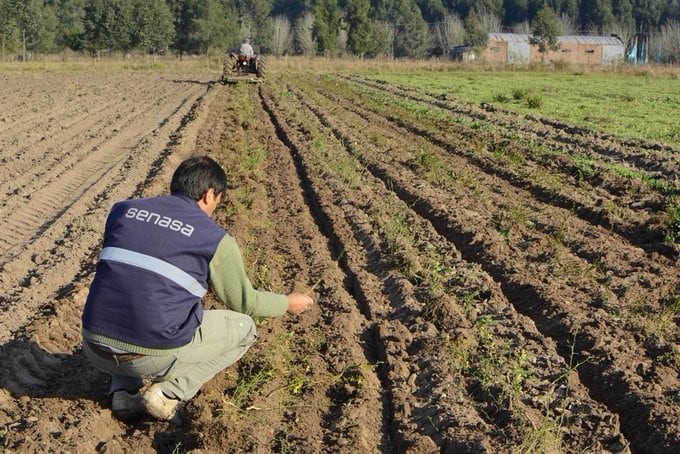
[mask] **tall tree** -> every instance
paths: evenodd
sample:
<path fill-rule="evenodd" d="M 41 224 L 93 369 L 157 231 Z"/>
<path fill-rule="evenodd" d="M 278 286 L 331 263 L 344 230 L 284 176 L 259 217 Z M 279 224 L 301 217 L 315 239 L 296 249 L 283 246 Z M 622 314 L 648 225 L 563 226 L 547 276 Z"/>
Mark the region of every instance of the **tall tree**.
<path fill-rule="evenodd" d="M 582 0 L 581 7 L 581 28 L 590 32 L 602 34 L 614 24 L 615 20 L 611 0 Z"/>
<path fill-rule="evenodd" d="M 338 40 L 341 24 L 341 12 L 336 0 L 318 0 L 314 12 L 314 19 L 313 35 L 317 45 L 317 50 L 322 53 L 331 53 L 338 50 Z"/>
<path fill-rule="evenodd" d="M 50 51 L 54 49 L 54 42 L 57 25 L 56 10 L 54 6 L 50 4 L 46 4 L 41 0 L 17 0 L 9 3 L 12 5 L 16 23 L 19 31 L 22 44 L 26 51 Z"/>
<path fill-rule="evenodd" d="M 417 0 L 416 2 L 421 12 L 423 18 L 427 23 L 432 24 L 443 21 L 447 12 L 447 11 L 442 2 L 442 0 Z"/>
<path fill-rule="evenodd" d="M 271 17 L 272 7 L 272 0 L 236 0 L 236 5 L 239 17 L 242 38 L 250 38 L 261 52 L 267 52 L 271 49 L 274 31 Z"/>
<path fill-rule="evenodd" d="M 633 8 L 631 0 L 613 0 L 612 4 L 613 10 L 613 15 L 615 16 L 617 24 L 622 28 L 629 29 L 634 29 L 635 25 L 635 20 L 633 16 Z"/>
<path fill-rule="evenodd" d="M 614 15 L 616 18 L 615 22 L 608 32 L 619 36 L 627 47 L 630 47 L 636 32 L 635 27 L 635 21 L 632 10 L 633 10 L 631 0 L 613 0 Z"/>
<path fill-rule="evenodd" d="M 583 1 L 589 1 L 587 0 L 550 0 L 550 5 L 553 10 L 559 16 L 564 15 L 575 20 L 581 16 L 580 11 L 582 9 L 581 5 Z M 534 6 L 529 17 L 532 20 L 541 8 L 544 2 L 543 0 L 535 0 Z"/>
<path fill-rule="evenodd" d="M 477 14 L 472 10 L 464 22 L 465 28 L 464 44 L 467 46 L 472 46 L 479 52 L 486 47 L 488 40 L 488 30 L 485 29 L 477 17 Z"/>
<path fill-rule="evenodd" d="M 307 12 L 313 10 L 313 0 L 273 0 L 271 13 L 273 17 L 284 15 L 290 19 L 292 23 L 294 23 Z"/>
<path fill-rule="evenodd" d="M 6 52 L 10 50 L 15 50 L 19 44 L 19 30 L 11 0 L 0 0 L 0 50 L 3 62 L 4 61 Z"/>
<path fill-rule="evenodd" d="M 238 30 L 237 15 L 235 9 L 225 10 L 224 4 L 218 0 L 206 0 L 198 11 L 198 16 L 194 20 L 194 27 L 200 52 L 205 53 L 212 48 L 216 48 L 225 49 L 233 46 L 240 40 Z"/>
<path fill-rule="evenodd" d="M 372 28 L 369 16 L 370 6 L 370 0 L 347 0 L 346 13 L 346 19 L 348 35 L 348 50 L 354 54 L 359 56 L 372 55 L 374 51 Z"/>
<path fill-rule="evenodd" d="M 635 18 L 637 31 L 643 35 L 648 35 L 660 25 L 660 20 L 664 5 L 665 5 L 665 0 L 633 0 L 633 13 Z"/>
<path fill-rule="evenodd" d="M 291 51 L 292 47 L 293 35 L 290 20 L 284 15 L 279 15 L 274 18 L 273 21 L 274 32 L 271 52 L 275 55 L 280 56 Z"/>
<path fill-rule="evenodd" d="M 680 22 L 672 19 L 662 26 L 658 38 L 658 48 L 660 60 L 666 63 L 670 63 L 675 64 L 680 63 Z"/>
<path fill-rule="evenodd" d="M 88 0 L 85 6 L 84 26 L 85 46 L 94 57 L 102 50 L 129 51 L 133 45 L 133 32 L 132 5 L 129 0 Z"/>
<path fill-rule="evenodd" d="M 148 52 L 155 55 L 163 52 L 168 49 L 174 36 L 173 18 L 170 9 L 164 0 L 135 0 L 133 6 L 133 14 L 135 18 L 134 37 L 134 43 L 136 47 L 140 47 L 144 49 Z"/>
<path fill-rule="evenodd" d="M 475 0 L 444 0 L 444 5 L 450 13 L 454 13 L 455 14 L 462 18 L 467 18 L 475 4 Z"/>
<path fill-rule="evenodd" d="M 313 14 L 309 11 L 307 11 L 297 18 L 295 22 L 294 33 L 294 39 L 296 50 L 303 55 L 313 55 L 315 51 L 316 46 L 313 35 L 313 29 L 315 20 Z"/>
<path fill-rule="evenodd" d="M 560 30 L 559 20 L 554 10 L 546 2 L 538 12 L 532 24 L 532 36 L 530 39 L 531 44 L 537 45 L 544 59 L 545 53 L 549 50 L 555 50 L 559 49 L 558 38 Z"/>
<path fill-rule="evenodd" d="M 665 5 L 662 12 L 661 19 L 661 23 L 666 24 L 671 21 L 674 21 L 674 25 L 677 26 L 677 22 L 680 21 L 680 0 L 669 0 Z"/>
<path fill-rule="evenodd" d="M 414 0 L 377 0 L 374 4 L 374 18 L 376 26 L 376 37 L 380 37 L 378 41 L 382 46 L 388 43 L 390 49 L 387 53 L 395 57 L 418 57 L 423 56 L 427 45 L 427 24 L 423 18 L 420 9 Z"/>
<path fill-rule="evenodd" d="M 522 22 L 527 18 L 528 12 L 528 8 L 529 0 L 506 0 L 504 3 L 504 9 L 505 13 L 503 17 L 503 23 L 509 26 L 514 26 Z"/>
<path fill-rule="evenodd" d="M 201 16 L 202 7 L 201 9 L 202 0 L 166 0 L 169 6 L 173 16 L 173 21 L 175 32 L 174 40 L 172 46 L 178 53 L 181 57 L 185 54 L 199 53 L 201 46 L 195 20 Z"/>
<path fill-rule="evenodd" d="M 430 29 L 432 34 L 432 40 L 438 49 L 437 54 L 441 55 L 448 53 L 450 48 L 455 45 L 462 44 L 465 39 L 465 30 L 463 21 L 458 16 L 446 14 L 443 21 L 433 24 Z"/>
<path fill-rule="evenodd" d="M 57 12 L 58 23 L 56 40 L 59 47 L 68 47 L 76 51 L 84 49 L 84 27 L 83 22 L 84 14 L 85 0 L 60 0 Z"/>

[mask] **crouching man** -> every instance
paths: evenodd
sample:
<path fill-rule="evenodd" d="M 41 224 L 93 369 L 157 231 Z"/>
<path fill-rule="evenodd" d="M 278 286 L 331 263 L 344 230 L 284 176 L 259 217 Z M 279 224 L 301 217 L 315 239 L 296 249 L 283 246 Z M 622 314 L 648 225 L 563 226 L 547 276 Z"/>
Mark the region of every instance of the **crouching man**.
<path fill-rule="evenodd" d="M 210 218 L 227 188 L 226 174 L 219 164 L 209 157 L 201 156 L 184 160 L 173 173 L 169 195 L 121 201 L 113 205 L 106 222 L 103 246 L 82 316 L 83 351 L 94 367 L 111 375 L 112 414 L 119 419 L 131 422 L 146 413 L 160 420 L 173 420 L 179 404 L 192 398 L 204 384 L 220 371 L 239 360 L 255 340 L 255 326 L 250 316 L 275 317 L 285 313 L 300 314 L 314 303 L 309 296 L 299 293 L 286 295 L 255 290 L 247 276 L 236 240 Z M 228 309 L 204 311 L 201 300 L 210 287 Z M 153 383 L 140 393 L 146 377 Z"/>

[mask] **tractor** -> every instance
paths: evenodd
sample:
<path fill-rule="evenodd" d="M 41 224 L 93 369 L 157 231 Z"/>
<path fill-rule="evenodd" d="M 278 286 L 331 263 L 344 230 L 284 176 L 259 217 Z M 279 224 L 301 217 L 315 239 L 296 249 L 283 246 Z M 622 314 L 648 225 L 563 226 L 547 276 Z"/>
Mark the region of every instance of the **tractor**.
<path fill-rule="evenodd" d="M 222 77 L 222 83 L 235 83 L 241 81 L 246 81 L 254 83 L 264 82 L 266 69 L 265 61 L 260 55 L 249 55 L 239 52 L 228 52 L 225 56 Z"/>

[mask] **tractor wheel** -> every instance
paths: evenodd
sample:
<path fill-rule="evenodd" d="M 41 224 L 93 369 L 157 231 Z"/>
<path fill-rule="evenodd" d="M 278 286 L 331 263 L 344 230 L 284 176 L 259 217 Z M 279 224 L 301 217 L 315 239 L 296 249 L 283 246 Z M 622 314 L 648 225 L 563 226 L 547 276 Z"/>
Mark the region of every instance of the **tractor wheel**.
<path fill-rule="evenodd" d="M 256 73 L 258 78 L 263 79 L 265 79 L 266 73 L 266 64 L 264 59 L 262 58 L 258 58 L 257 65 Z"/>
<path fill-rule="evenodd" d="M 237 75 L 237 56 L 232 53 L 228 53 L 225 57 L 223 67 L 222 80 L 223 84 L 230 80 L 228 79 Z"/>

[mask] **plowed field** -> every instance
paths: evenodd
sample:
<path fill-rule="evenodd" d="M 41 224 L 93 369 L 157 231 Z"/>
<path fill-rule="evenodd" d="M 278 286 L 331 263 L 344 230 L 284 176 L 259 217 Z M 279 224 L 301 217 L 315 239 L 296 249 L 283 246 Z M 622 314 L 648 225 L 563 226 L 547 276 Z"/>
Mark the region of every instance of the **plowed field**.
<path fill-rule="evenodd" d="M 272 74 L 266 84 L 220 85 L 216 73 L 198 76 L 155 72 L 96 73 L 82 72 L 0 76 L 0 223 L 0 451 L 13 452 L 448 452 L 680 453 L 680 274 L 677 245 L 664 240 L 669 198 L 677 194 L 680 151 L 667 145 L 626 140 L 543 118 L 518 116 L 486 104 L 480 107 L 367 78 L 337 75 Z M 304 291 L 313 295 L 316 305 L 302 316 L 258 321 L 258 342 L 239 363 L 217 375 L 182 410 L 181 426 L 147 419 L 129 426 L 110 417 L 106 377 L 89 366 L 80 349 L 80 314 L 99 251 L 104 221 L 111 205 L 119 199 L 164 194 L 176 164 L 193 153 L 208 154 L 222 163 L 229 176 L 228 198 L 214 215 L 239 241 L 254 285 L 279 292 Z M 209 294 L 205 306 L 218 307 Z"/>

